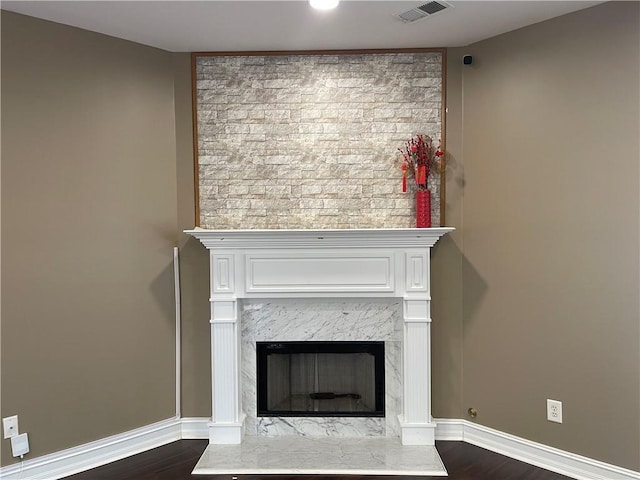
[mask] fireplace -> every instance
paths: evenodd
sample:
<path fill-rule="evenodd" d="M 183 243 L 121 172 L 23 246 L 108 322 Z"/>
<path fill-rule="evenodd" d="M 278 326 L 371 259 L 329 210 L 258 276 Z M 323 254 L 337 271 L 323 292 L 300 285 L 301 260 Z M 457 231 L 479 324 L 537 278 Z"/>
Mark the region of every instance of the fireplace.
<path fill-rule="evenodd" d="M 209 424 L 209 443 L 214 444 L 240 444 L 245 435 L 339 435 L 352 436 L 353 432 L 365 436 L 393 434 L 399 436 L 403 445 L 435 445 L 435 426 L 431 414 L 431 375 L 430 342 L 431 325 L 430 250 L 440 237 L 454 229 L 450 228 L 422 229 L 272 230 L 214 230 L 198 229 L 185 231 L 201 241 L 210 252 L 211 356 L 212 382 L 212 418 Z M 333 418 L 326 409 L 320 417 L 301 416 L 300 410 L 292 410 L 297 417 L 281 415 L 256 417 L 256 348 L 259 341 L 278 343 L 286 341 L 340 341 L 348 338 L 354 341 L 371 340 L 385 342 L 386 389 L 383 408 L 372 407 L 387 414 L 382 417 Z M 362 304 L 364 309 L 378 302 L 390 302 L 379 306 L 379 312 L 393 311 L 389 321 L 356 314 Z M 330 315 L 303 322 L 301 312 L 315 313 L 346 301 L 357 302 L 356 307 L 340 306 L 340 311 L 329 311 Z M 350 389 L 324 388 L 319 384 L 312 394 L 366 395 Z M 397 379 L 393 388 L 389 388 L 390 379 Z"/>
<path fill-rule="evenodd" d="M 257 416 L 296 417 L 384 417 L 385 410 L 384 342 L 257 342 Z"/>

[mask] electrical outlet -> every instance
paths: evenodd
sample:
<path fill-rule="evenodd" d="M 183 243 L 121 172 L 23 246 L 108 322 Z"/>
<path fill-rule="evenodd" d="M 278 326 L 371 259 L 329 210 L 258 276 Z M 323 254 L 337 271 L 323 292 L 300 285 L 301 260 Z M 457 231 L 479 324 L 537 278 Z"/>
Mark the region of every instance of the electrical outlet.
<path fill-rule="evenodd" d="M 7 417 L 2 419 L 3 423 L 4 439 L 7 439 L 18 435 L 18 415 Z"/>
<path fill-rule="evenodd" d="M 547 420 L 553 422 L 562 423 L 562 402 L 557 400 L 547 399 Z"/>

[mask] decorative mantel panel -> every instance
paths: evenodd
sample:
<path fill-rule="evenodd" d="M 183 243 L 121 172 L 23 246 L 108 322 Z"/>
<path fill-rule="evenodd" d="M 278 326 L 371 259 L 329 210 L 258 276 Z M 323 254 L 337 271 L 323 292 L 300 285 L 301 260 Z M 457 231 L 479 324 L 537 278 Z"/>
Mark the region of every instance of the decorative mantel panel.
<path fill-rule="evenodd" d="M 433 445 L 435 428 L 431 414 L 430 314 L 430 249 L 440 238 L 454 228 L 423 229 L 280 230 L 213 230 L 199 229 L 184 231 L 200 240 L 210 251 L 210 281 L 212 368 L 212 417 L 209 427 L 209 441 L 214 444 L 236 444 L 242 441 L 245 416 L 241 399 L 240 358 L 240 325 L 239 302 L 248 298 L 376 298 L 393 297 L 403 299 L 403 337 L 402 404 L 399 418 L 402 443 L 406 445 Z"/>

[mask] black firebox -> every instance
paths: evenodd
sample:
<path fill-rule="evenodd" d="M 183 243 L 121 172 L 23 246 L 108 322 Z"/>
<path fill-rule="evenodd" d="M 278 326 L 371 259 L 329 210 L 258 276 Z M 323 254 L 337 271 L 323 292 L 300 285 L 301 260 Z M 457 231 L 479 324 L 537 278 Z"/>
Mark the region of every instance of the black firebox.
<path fill-rule="evenodd" d="M 384 342 L 257 342 L 257 416 L 383 417 L 385 413 L 384 398 Z"/>

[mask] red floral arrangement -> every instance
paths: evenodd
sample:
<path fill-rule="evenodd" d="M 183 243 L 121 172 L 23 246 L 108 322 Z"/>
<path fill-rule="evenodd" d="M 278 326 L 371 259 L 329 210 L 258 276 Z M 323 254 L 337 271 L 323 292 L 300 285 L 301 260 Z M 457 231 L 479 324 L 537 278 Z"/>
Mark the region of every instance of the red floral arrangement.
<path fill-rule="evenodd" d="M 413 176 L 415 180 L 415 185 L 418 190 L 427 190 L 427 182 L 432 169 L 437 169 L 440 165 L 440 159 L 444 154 L 440 145 L 434 150 L 433 142 L 430 136 L 421 134 L 407 141 L 404 149 L 398 149 L 403 158 L 403 162 L 401 168 L 403 172 L 402 187 L 403 192 L 407 192 L 407 176 Z"/>

